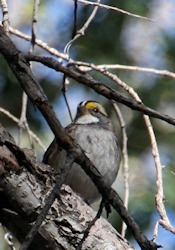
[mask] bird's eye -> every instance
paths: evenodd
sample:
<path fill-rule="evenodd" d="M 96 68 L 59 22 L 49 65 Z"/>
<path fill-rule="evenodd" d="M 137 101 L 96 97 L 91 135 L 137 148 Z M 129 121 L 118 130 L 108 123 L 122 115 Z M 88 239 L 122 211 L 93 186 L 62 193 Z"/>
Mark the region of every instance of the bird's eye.
<path fill-rule="evenodd" d="M 98 112 L 98 109 L 96 108 L 93 109 L 95 110 L 93 111 Z"/>

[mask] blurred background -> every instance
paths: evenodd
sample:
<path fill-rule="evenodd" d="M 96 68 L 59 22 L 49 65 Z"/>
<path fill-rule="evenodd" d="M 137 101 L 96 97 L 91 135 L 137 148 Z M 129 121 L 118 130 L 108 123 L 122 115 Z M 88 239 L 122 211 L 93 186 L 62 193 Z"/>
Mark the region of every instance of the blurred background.
<path fill-rule="evenodd" d="M 175 71 L 175 0 L 103 0 L 101 3 L 117 7 L 135 14 L 146 16 L 154 21 L 143 20 L 105 9 L 99 9 L 84 36 L 79 38 L 70 49 L 70 55 L 71 59 L 97 64 L 120 64 Z M 155 168 L 151 150 L 149 137 L 141 114 L 120 104 L 119 105 L 125 121 L 128 139 L 128 146 L 130 173 L 129 183 L 130 187 L 129 210 L 136 220 L 144 233 L 150 240 L 153 236 L 153 231 L 156 223 L 159 218 L 155 205 L 156 183 Z M 175 82 L 173 78 L 160 76 L 150 73 L 121 70 L 110 70 L 135 90 L 147 106 L 160 112 L 175 117 L 174 111 L 175 99 Z M 37 37 L 62 53 L 65 46 L 71 38 L 73 23 L 74 0 L 53 0 L 51 1 L 41 1 L 37 26 Z M 164 165 L 163 174 L 166 210 L 171 222 L 175 227 L 175 197 L 174 193 L 175 181 L 175 155 L 174 151 L 175 137 L 175 128 L 163 121 L 151 119 L 157 140 L 162 163 Z M 33 63 L 32 66 L 35 77 L 44 89 L 57 114 L 63 126 L 67 125 L 71 122 L 67 108 L 61 91 L 63 75 L 39 64 Z M 3 59 L 0 55 L 0 106 L 19 118 L 21 113 L 22 91 L 19 84 Z M 104 104 L 110 116 L 113 120 L 120 138 L 121 131 L 116 116 L 108 100 L 97 94 L 92 90 L 70 79 L 70 83 L 67 92 L 67 98 L 74 117 L 77 104 L 83 100 L 94 99 Z M 8 0 L 10 25 L 26 34 L 31 35 L 31 28 L 33 8 L 33 1 Z M 47 147 L 53 139 L 53 135 L 48 126 L 36 108 L 29 101 L 27 116 L 30 127 Z M 175 236 L 160 226 L 156 243 L 170 250 L 175 249 Z M 92 11 L 93 7 L 78 3 L 77 29 L 81 28 Z M 0 112 L 0 121 L 18 142 L 19 132 L 17 124 Z M 90 72 L 94 78 L 121 92 L 125 92 L 121 88 L 98 72 Z M 28 52 L 31 46 L 28 42 L 11 34 L 12 39 L 18 48 L 24 52 Z M 123 188 L 122 167 L 114 187 L 123 198 Z M 120 233 L 121 227 L 121 218 L 114 212 L 110 217 L 110 221 Z M 29 147 L 30 145 L 27 134 L 23 131 L 22 138 L 22 147 Z M 48 52 L 35 46 L 35 54 L 50 56 Z M 3 234 L 0 232 L 0 250 L 8 249 L 3 238 Z M 35 144 L 35 149 L 40 160 L 45 150 Z M 138 250 L 138 245 L 128 231 L 127 238 Z"/>

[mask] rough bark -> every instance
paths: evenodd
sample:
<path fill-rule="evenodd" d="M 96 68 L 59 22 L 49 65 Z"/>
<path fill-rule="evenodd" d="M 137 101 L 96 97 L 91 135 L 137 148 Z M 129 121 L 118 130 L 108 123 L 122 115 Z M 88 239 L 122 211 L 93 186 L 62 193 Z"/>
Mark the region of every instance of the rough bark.
<path fill-rule="evenodd" d="M 18 240 L 22 242 L 40 212 L 46 197 L 50 192 L 53 187 L 54 181 L 50 167 L 46 165 L 39 163 L 31 150 L 23 150 L 18 147 L 11 136 L 0 125 L 0 221 L 16 236 Z M 89 222 L 92 221 L 96 213 L 79 197 L 67 186 L 63 185 L 61 192 L 61 199 L 56 199 L 52 206 L 35 239 L 30 249 L 76 249 L 83 236 L 83 232 L 87 227 Z M 118 233 L 105 219 L 101 218 L 100 217 L 92 227 L 87 238 L 82 245 L 82 249 L 124 249 L 130 250 L 134 248 L 124 239 Z"/>

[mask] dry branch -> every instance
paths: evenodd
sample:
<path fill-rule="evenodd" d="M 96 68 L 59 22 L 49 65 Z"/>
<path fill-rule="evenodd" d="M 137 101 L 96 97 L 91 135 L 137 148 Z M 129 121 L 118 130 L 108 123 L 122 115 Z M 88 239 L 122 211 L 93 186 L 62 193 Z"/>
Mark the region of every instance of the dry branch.
<path fill-rule="evenodd" d="M 175 125 L 175 118 L 173 118 L 165 114 L 163 114 L 152 109 L 144 105 L 144 103 L 142 102 L 137 101 L 131 98 L 129 98 L 115 90 L 98 81 L 87 75 L 82 74 L 63 65 L 57 61 L 52 58 L 48 57 L 44 57 L 33 55 L 26 55 L 26 58 L 30 61 L 34 61 L 39 62 L 46 66 L 56 70 L 56 71 L 61 72 L 68 76 L 69 77 L 74 79 L 80 83 L 85 85 L 91 88 L 96 92 L 106 97 L 111 100 L 114 100 L 125 105 L 134 110 L 142 112 L 142 113 L 155 118 L 165 121 L 170 124 Z"/>
<path fill-rule="evenodd" d="M 118 12 L 129 16 L 138 18 L 143 19 L 149 21 L 155 21 L 151 19 L 147 17 L 146 17 L 131 13 L 122 9 L 115 7 L 103 4 L 97 2 L 93 2 L 85 0 L 78 0 L 78 2 L 83 3 L 86 5 L 96 6 L 107 9 L 108 10 L 110 10 Z"/>
<path fill-rule="evenodd" d="M 4 27 L 4 29 L 7 33 L 9 30 L 9 23 L 10 25 L 9 18 L 8 8 L 7 1 L 5 0 L 0 0 L 0 5 L 2 9 L 3 18 L 3 22 L 2 23 Z"/>

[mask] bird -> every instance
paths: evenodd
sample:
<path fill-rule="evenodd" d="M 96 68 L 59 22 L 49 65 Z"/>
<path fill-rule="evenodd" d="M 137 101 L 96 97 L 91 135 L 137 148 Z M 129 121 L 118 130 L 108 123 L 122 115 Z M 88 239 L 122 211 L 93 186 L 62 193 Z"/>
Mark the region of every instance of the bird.
<path fill-rule="evenodd" d="M 119 168 L 121 157 L 121 151 L 117 135 L 116 135 L 112 121 L 109 118 L 104 108 L 100 103 L 96 101 L 89 100 L 87 101 L 80 102 L 77 108 L 77 112 L 75 118 L 72 123 L 65 128 L 66 131 L 74 141 L 78 144 L 94 166 L 95 166 L 102 176 L 107 184 L 112 185 L 116 178 Z M 69 185 L 80 197 L 90 205 L 96 201 L 100 199 L 101 195 L 93 182 L 90 178 L 84 171 L 81 166 L 74 162 L 65 180 L 65 184 Z M 43 159 L 43 163 L 47 164 L 53 167 L 55 172 L 59 173 L 60 169 L 64 165 L 66 158 L 66 151 L 57 144 L 56 139 L 54 139 L 48 148 L 44 155 Z"/>

